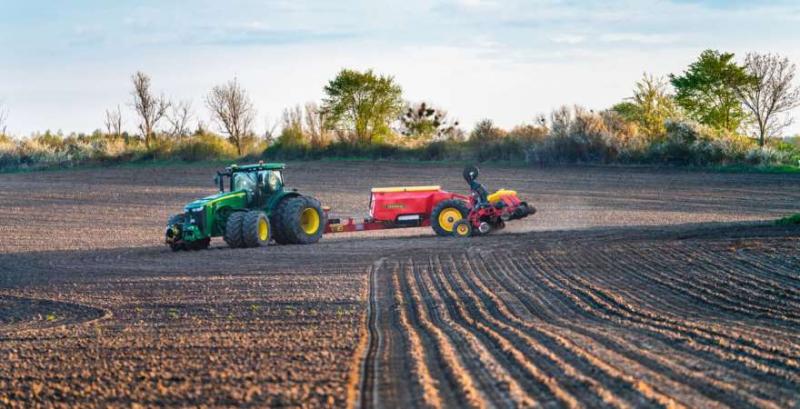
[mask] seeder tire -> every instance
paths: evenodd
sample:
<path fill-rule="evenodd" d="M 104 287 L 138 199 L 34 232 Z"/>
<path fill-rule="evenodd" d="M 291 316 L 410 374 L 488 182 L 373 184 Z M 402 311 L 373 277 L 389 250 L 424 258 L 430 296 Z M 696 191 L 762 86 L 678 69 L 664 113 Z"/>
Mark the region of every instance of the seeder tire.
<path fill-rule="evenodd" d="M 452 236 L 460 238 L 467 238 L 473 236 L 473 227 L 471 223 L 466 219 L 461 219 L 454 224 L 453 229 Z"/>
<path fill-rule="evenodd" d="M 244 212 L 234 212 L 228 217 L 223 236 L 224 241 L 232 248 L 240 248 L 245 246 L 243 236 L 243 221 L 245 214 Z"/>
<path fill-rule="evenodd" d="M 450 199 L 439 202 L 433 209 L 431 216 L 431 226 L 435 233 L 440 236 L 451 236 L 453 233 L 453 228 L 456 222 L 467 217 L 470 211 L 468 206 L 464 201 L 456 199 Z"/>
<path fill-rule="evenodd" d="M 271 236 L 269 220 L 264 212 L 260 211 L 249 211 L 244 216 L 242 224 L 243 225 L 242 229 L 243 241 L 246 247 L 256 247 L 268 245 Z"/>

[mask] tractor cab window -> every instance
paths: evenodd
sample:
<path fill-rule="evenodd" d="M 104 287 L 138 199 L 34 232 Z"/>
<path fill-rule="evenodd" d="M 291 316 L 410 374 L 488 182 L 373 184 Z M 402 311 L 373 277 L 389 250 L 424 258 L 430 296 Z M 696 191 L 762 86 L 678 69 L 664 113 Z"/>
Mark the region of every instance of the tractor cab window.
<path fill-rule="evenodd" d="M 256 188 L 257 184 L 257 177 L 255 172 L 238 172 L 233 174 L 232 179 L 232 191 L 245 190 L 249 192 L 253 192 Z"/>
<path fill-rule="evenodd" d="M 262 171 L 262 180 L 264 181 L 267 191 L 272 192 L 279 190 L 282 185 L 282 180 L 280 171 Z"/>

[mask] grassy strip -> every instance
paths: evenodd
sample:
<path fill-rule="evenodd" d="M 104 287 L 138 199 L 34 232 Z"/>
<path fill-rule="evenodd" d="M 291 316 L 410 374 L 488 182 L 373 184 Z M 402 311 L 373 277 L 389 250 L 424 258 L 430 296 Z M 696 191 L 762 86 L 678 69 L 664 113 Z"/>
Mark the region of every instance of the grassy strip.
<path fill-rule="evenodd" d="M 476 164 L 519 168 L 532 167 L 555 168 L 563 166 L 575 166 L 589 168 L 605 168 L 694 171 L 706 172 L 771 174 L 800 174 L 800 166 L 784 165 L 769 166 L 741 164 L 700 166 L 696 165 L 629 163 L 567 162 L 559 162 L 544 164 L 529 163 L 522 160 L 486 160 L 482 161 L 462 159 L 422 159 L 411 156 L 398 156 L 378 157 L 355 155 L 313 157 L 296 157 L 271 154 L 261 156 L 251 155 L 238 158 L 201 159 L 197 160 L 154 158 L 142 158 L 127 160 L 112 159 L 104 160 L 90 160 L 80 162 L 0 168 L 0 174 L 10 174 L 46 171 L 87 170 L 97 169 L 166 167 L 187 166 L 217 166 L 222 167 L 237 163 L 254 163 L 259 161 L 296 163 L 301 162 L 367 162 L 382 161 L 403 164 L 423 164 L 427 166 L 446 166 Z"/>
<path fill-rule="evenodd" d="M 800 225 L 800 213 L 782 218 L 776 221 L 776 224 L 779 225 L 785 226 L 792 225 Z"/>
<path fill-rule="evenodd" d="M 733 165 L 724 165 L 711 167 L 713 170 L 724 173 L 728 172 L 733 173 L 757 173 L 780 174 L 800 174 L 800 166 L 786 165 L 772 165 L 768 166 L 740 164 L 735 164 Z"/>

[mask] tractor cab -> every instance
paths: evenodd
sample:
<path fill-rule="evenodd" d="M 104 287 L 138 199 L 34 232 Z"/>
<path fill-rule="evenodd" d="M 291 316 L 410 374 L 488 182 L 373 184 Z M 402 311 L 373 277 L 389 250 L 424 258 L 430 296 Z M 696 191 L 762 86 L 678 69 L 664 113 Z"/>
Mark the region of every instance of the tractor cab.
<path fill-rule="evenodd" d="M 261 163 L 257 164 L 242 166 L 233 165 L 218 172 L 214 180 L 219 189 L 220 193 L 224 193 L 227 187 L 229 192 L 245 191 L 247 195 L 247 203 L 253 206 L 260 206 L 264 204 L 267 198 L 276 193 L 282 192 L 284 185 L 282 171 L 285 167 L 285 164 L 278 164 L 270 163 L 268 164 Z"/>

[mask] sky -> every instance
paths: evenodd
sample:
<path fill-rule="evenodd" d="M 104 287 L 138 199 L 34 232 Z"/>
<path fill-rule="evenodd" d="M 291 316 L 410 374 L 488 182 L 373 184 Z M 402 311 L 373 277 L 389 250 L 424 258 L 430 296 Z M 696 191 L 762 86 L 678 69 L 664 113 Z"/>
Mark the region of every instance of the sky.
<path fill-rule="evenodd" d="M 750 51 L 778 53 L 800 64 L 800 3 L 796 1 L 570 0 L 404 0 L 400 1 L 362 0 L 261 1 L 81 0 L 66 1 L 0 0 L 0 101 L 7 112 L 8 131 L 19 136 L 48 129 L 87 133 L 103 127 L 105 109 L 121 107 L 125 129 L 133 132 L 138 124 L 131 108 L 130 76 L 139 69 L 152 77 L 153 89 L 173 100 L 190 100 L 197 119 L 210 122 L 203 98 L 213 86 L 237 78 L 251 96 L 258 111 L 257 131 L 262 132 L 278 121 L 284 108 L 322 99 L 324 86 L 341 68 L 369 69 L 395 77 L 408 101 L 427 101 L 444 109 L 466 128 L 487 117 L 504 127 L 529 122 L 559 106 L 577 104 L 600 111 L 630 96 L 635 81 L 646 72 L 660 76 L 682 72 L 705 48 L 733 52 L 741 59 Z M 789 132 L 800 133 L 798 123 Z"/>

